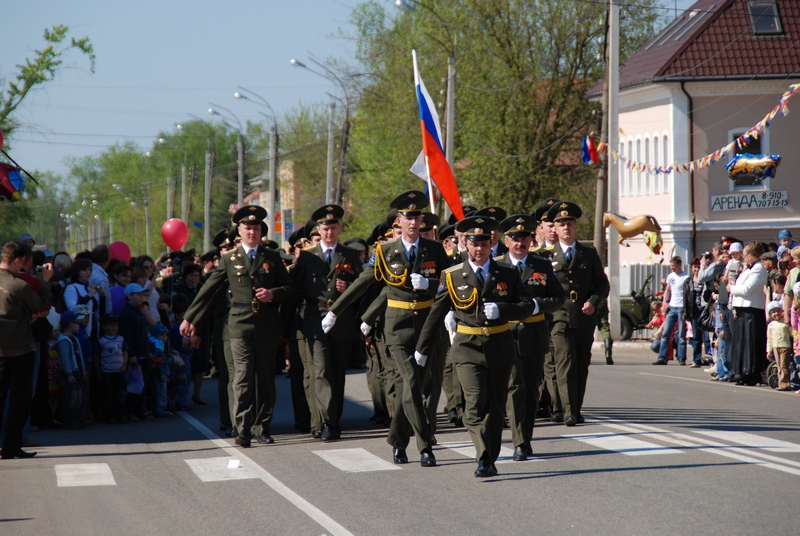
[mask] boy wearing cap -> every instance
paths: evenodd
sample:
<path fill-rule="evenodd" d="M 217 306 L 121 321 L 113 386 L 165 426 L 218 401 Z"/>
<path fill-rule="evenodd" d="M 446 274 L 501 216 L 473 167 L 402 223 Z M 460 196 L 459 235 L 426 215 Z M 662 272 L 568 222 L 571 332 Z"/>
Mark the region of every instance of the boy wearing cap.
<path fill-rule="evenodd" d="M 792 249 L 800 244 L 793 240 L 791 232 L 787 229 L 781 229 L 778 234 L 778 239 L 780 244 L 788 249 Z"/>
<path fill-rule="evenodd" d="M 60 335 L 55 345 L 55 349 L 58 354 L 59 384 L 61 389 L 61 396 L 59 400 L 57 413 L 62 424 L 65 429 L 81 429 L 85 427 L 80 414 L 81 402 L 81 388 L 84 372 L 82 356 L 80 346 L 74 338 L 78 330 L 80 317 L 71 311 L 65 311 L 60 318 Z"/>
<path fill-rule="evenodd" d="M 608 295 L 609 284 L 596 250 L 579 243 L 576 238 L 577 220 L 583 213 L 576 203 L 562 201 L 554 204 L 547 213 L 548 220 L 553 221 L 559 241 L 550 251 L 553 268 L 566 296 L 564 304 L 553 316 L 551 335 L 555 355 L 558 390 L 564 409 L 564 424 L 571 427 L 584 421 L 581 411 L 587 382 L 594 332 L 597 322 L 597 308 Z"/>
<path fill-rule="evenodd" d="M 414 356 L 418 363 L 424 366 L 443 321 L 450 331 L 455 332 L 450 353 L 464 393 L 465 403 L 463 422 L 469 433 L 476 451 L 477 467 L 474 474 L 480 478 L 495 476 L 497 472 L 495 464 L 500 452 L 510 374 L 517 353 L 509 321 L 528 319 L 534 311 L 538 313 L 538 303 L 533 305 L 517 270 L 493 260 L 491 256 L 491 230 L 498 230 L 499 223 L 484 216 L 472 216 L 459 221 L 456 228 L 465 235 L 469 260 L 446 271 L 442 278 L 434 304 L 421 331 Z M 451 308 L 455 309 L 453 315 L 447 315 Z"/>
<path fill-rule="evenodd" d="M 423 218 L 422 210 L 428 206 L 429 200 L 423 192 L 411 190 L 401 194 L 392 201 L 390 207 L 397 209 L 401 238 L 377 246 L 368 266 L 361 275 L 332 305 L 322 322 L 323 329 L 328 332 L 333 326 L 338 315 L 343 313 L 375 283 L 387 286 L 387 308 L 385 316 L 384 336 L 396 369 L 395 384 L 398 402 L 395 406 L 387 442 L 393 447 L 393 459 L 397 464 L 408 463 L 406 448 L 413 430 L 420 453 L 420 464 L 426 468 L 437 465 L 432 450 L 433 436 L 427 421 L 422 394 L 424 363 L 417 363 L 413 356 L 418 336 L 432 305 L 441 272 L 450 265 L 441 244 L 418 236 Z"/>
<path fill-rule="evenodd" d="M 125 288 L 126 303 L 119 317 L 119 331 L 128 347 L 131 357 L 137 359 L 145 384 L 145 388 L 136 406 L 132 408 L 134 415 L 140 419 L 152 419 L 152 412 L 147 410 L 147 404 L 150 403 L 151 409 L 154 403 L 152 388 L 150 352 L 148 330 L 148 324 L 142 309 L 147 307 L 144 296 L 146 289 L 136 283 L 130 283 Z"/>
<path fill-rule="evenodd" d="M 770 321 L 767 327 L 767 360 L 772 354 L 778 367 L 778 391 L 788 391 L 791 389 L 790 384 L 790 366 L 793 362 L 792 341 L 792 331 L 790 326 L 783 321 L 784 314 L 783 307 L 780 301 L 773 301 L 768 304 L 767 310 L 769 315 Z"/>
<path fill-rule="evenodd" d="M 513 457 L 514 461 L 523 461 L 533 454 L 531 442 L 541 383 L 544 375 L 544 362 L 550 348 L 550 336 L 548 323 L 545 314 L 552 314 L 561 307 L 565 299 L 564 292 L 553 271 L 552 264 L 546 259 L 529 252 L 537 222 L 534 217 L 524 214 L 517 214 L 502 220 L 498 231 L 505 233 L 505 242 L 508 252 L 501 256 L 495 257 L 495 261 L 511 266 L 518 272 L 519 277 L 535 304 L 533 315 L 511 323 L 511 331 L 516 342 L 517 358 L 511 369 L 507 410 L 515 448 Z"/>
<path fill-rule="evenodd" d="M 123 338 L 119 333 L 119 321 L 117 316 L 111 315 L 104 315 L 101 319 L 101 326 L 102 334 L 96 341 L 96 354 L 95 365 L 100 374 L 102 390 L 102 399 L 106 422 L 111 424 L 127 422 L 125 407 L 126 391 L 126 375 L 128 360 L 128 347 Z"/>

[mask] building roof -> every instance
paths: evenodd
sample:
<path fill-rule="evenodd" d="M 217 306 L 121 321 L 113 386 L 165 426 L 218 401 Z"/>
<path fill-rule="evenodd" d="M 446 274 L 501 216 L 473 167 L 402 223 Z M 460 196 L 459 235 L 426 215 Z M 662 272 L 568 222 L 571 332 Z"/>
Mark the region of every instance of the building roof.
<path fill-rule="evenodd" d="M 767 0 L 699 0 L 666 26 L 625 61 L 620 70 L 620 89 L 654 82 L 715 80 L 720 79 L 758 79 L 783 78 L 800 73 L 800 50 L 795 48 L 800 42 L 800 3 L 796 0 L 775 0 L 781 27 L 781 33 L 756 35 L 749 5 L 768 6 L 774 2 Z M 601 82 L 588 93 L 595 94 L 602 90 Z"/>

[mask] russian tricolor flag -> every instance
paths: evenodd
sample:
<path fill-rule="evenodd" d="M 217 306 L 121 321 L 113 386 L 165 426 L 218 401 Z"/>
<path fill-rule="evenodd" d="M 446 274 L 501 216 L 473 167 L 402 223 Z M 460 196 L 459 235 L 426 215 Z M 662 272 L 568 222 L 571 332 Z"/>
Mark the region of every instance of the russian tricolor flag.
<path fill-rule="evenodd" d="M 412 51 L 416 89 L 420 115 L 423 150 L 428 176 L 434 182 L 453 213 L 460 221 L 464 216 L 460 197 L 453 173 L 447 160 L 443 149 L 439 118 L 432 100 L 420 76 L 417 63 L 416 52 Z"/>

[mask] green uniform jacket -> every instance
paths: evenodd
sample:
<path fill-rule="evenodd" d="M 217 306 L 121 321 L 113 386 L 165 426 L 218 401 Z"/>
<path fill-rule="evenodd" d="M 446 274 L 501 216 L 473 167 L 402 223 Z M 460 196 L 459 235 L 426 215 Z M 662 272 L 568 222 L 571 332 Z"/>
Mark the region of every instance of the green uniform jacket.
<path fill-rule="evenodd" d="M 490 260 L 489 272 L 482 290 L 474 271 L 467 262 L 446 270 L 459 303 L 454 303 L 444 276 L 436 299 L 420 336 L 416 350 L 429 357 L 438 332 L 444 328 L 443 321 L 447 313 L 454 305 L 464 306 L 463 302 L 469 299 L 475 288 L 479 294 L 476 302 L 466 309 L 455 308 L 455 317 L 457 324 L 472 327 L 489 327 L 502 325 L 512 320 L 521 320 L 531 315 L 533 304 L 515 269 Z M 449 355 L 453 363 L 470 363 L 492 368 L 511 366 L 516 358 L 515 340 L 510 331 L 487 336 L 456 333 Z M 498 304 L 500 315 L 498 319 L 488 320 L 482 310 L 488 301 Z"/>
<path fill-rule="evenodd" d="M 365 293 L 375 281 L 386 286 L 386 299 L 410 303 L 430 301 L 435 297 L 440 275 L 450 264 L 441 243 L 420 237 L 418 250 L 413 268 L 407 258 L 401 239 L 378 245 L 382 252 L 382 257 L 386 262 L 386 266 L 382 266 L 377 254 L 373 255 L 363 273 L 341 296 L 330 309 L 336 315 L 347 309 L 354 301 Z M 431 308 L 411 309 L 403 309 L 388 307 L 385 312 L 384 338 L 387 345 L 405 345 L 413 348 Z M 429 287 L 425 290 L 413 290 L 411 280 L 411 273 L 421 274 L 429 280 Z M 385 283 L 384 277 L 398 284 L 405 276 L 405 280 L 400 287 Z"/>
<path fill-rule="evenodd" d="M 551 263 L 548 259 L 529 253 L 524 262 L 524 267 L 521 280 L 530 297 L 538 303 L 539 309 L 538 314 L 550 315 L 559 309 L 563 305 L 565 298 L 564 290 L 556 277 Z M 550 330 L 548 321 L 544 320 L 539 322 L 512 324 L 512 330 L 517 341 L 519 355 L 544 355 L 550 350 L 549 344 Z M 499 263 L 509 266 L 516 271 L 512 264 L 508 253 L 494 259 Z"/>
<path fill-rule="evenodd" d="M 339 244 L 335 248 L 331 267 L 325 262 L 321 244 L 302 250 L 291 271 L 291 277 L 300 296 L 300 306 L 304 308 L 304 323 L 303 332 L 306 338 L 324 341 L 349 342 L 356 336 L 356 332 L 354 306 L 348 307 L 338 314 L 336 323 L 328 334 L 324 333 L 321 326 L 321 319 L 341 294 L 336 289 L 336 282 L 340 279 L 352 285 L 362 271 L 362 263 L 356 250 Z"/>
<path fill-rule="evenodd" d="M 292 296 L 293 288 L 288 274 L 282 260 L 277 252 L 258 245 L 255 260 L 252 264 L 246 256 L 242 246 L 222 256 L 219 265 L 211 274 L 185 315 L 185 319 L 196 326 L 201 326 L 211 315 L 215 303 L 220 294 L 230 289 L 231 297 L 231 306 L 228 319 L 228 332 L 230 338 L 243 338 L 259 340 L 281 337 L 282 333 L 282 323 L 279 304 Z M 258 302 L 258 311 L 254 313 L 252 305 L 256 288 L 267 288 L 273 292 L 273 300 L 268 303 Z"/>
<path fill-rule="evenodd" d="M 609 295 L 609 283 L 604 271 L 599 257 L 595 249 L 581 244 L 576 241 L 574 254 L 571 262 L 568 266 L 559 243 L 548 250 L 552 252 L 551 261 L 555 273 L 565 293 L 565 301 L 562 307 L 553 314 L 553 322 L 567 322 L 570 328 L 595 328 L 597 320 L 597 310 L 591 315 L 587 315 L 582 312 L 583 304 L 588 301 L 597 309 L 602 301 Z"/>

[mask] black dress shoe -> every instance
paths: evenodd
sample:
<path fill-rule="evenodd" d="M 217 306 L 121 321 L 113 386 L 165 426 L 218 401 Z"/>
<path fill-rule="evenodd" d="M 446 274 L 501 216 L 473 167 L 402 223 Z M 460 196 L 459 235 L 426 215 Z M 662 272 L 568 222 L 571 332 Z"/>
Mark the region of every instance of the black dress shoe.
<path fill-rule="evenodd" d="M 395 464 L 404 464 L 408 463 L 408 458 L 405 449 L 395 448 L 393 451 L 393 460 Z"/>
<path fill-rule="evenodd" d="M 421 451 L 420 464 L 423 467 L 436 467 L 436 460 L 431 450 L 426 450 Z"/>
<path fill-rule="evenodd" d="M 258 444 L 270 444 L 274 443 L 274 439 L 268 434 L 260 434 L 262 435 L 257 435 L 255 438 Z"/>
<path fill-rule="evenodd" d="M 322 441 L 332 441 L 337 439 L 337 435 L 335 429 L 328 425 L 324 425 L 322 430 L 321 437 Z"/>
<path fill-rule="evenodd" d="M 478 463 L 478 465 L 474 473 L 475 477 L 482 478 L 487 478 L 493 476 L 492 465 L 488 460 L 482 459 Z"/>
<path fill-rule="evenodd" d="M 526 450 L 524 446 L 521 445 L 514 448 L 513 461 L 527 461 L 527 454 Z"/>
<path fill-rule="evenodd" d="M 458 417 L 455 422 L 454 425 L 456 427 L 462 427 L 464 426 L 462 417 Z"/>
<path fill-rule="evenodd" d="M 311 436 L 316 439 L 320 439 L 322 436 L 322 430 L 320 429 L 315 429 L 311 431 Z"/>
<path fill-rule="evenodd" d="M 447 418 L 449 422 L 455 424 L 458 419 L 458 414 L 456 410 L 455 409 L 451 409 L 448 413 Z"/>
<path fill-rule="evenodd" d="M 238 434 L 235 440 L 235 444 L 244 448 L 247 448 L 251 446 L 251 440 L 250 436 L 241 433 L 239 434 Z"/>
<path fill-rule="evenodd" d="M 524 445 L 526 452 L 527 456 L 533 457 L 533 451 L 530 442 L 528 442 L 524 444 Z"/>
<path fill-rule="evenodd" d="M 564 425 L 570 427 L 575 426 L 577 423 L 577 418 L 571 415 L 564 418 Z"/>
<path fill-rule="evenodd" d="M 611 357 L 607 357 L 606 360 L 607 365 L 614 365 L 614 362 L 612 358 Z"/>
<path fill-rule="evenodd" d="M 37 452 L 27 452 L 21 449 L 16 451 L 5 453 L 5 449 L 0 456 L 1 459 L 15 459 L 13 458 L 25 459 L 32 458 L 37 455 Z"/>
<path fill-rule="evenodd" d="M 492 463 L 491 466 L 491 476 L 497 476 L 498 474 L 497 468 L 496 467 L 494 463 Z"/>
<path fill-rule="evenodd" d="M 538 407 L 536 414 L 536 418 L 543 419 L 547 419 L 551 417 L 551 413 L 549 409 L 549 408 L 544 407 L 540 407 L 539 409 Z"/>
<path fill-rule="evenodd" d="M 577 422 L 578 424 L 582 424 L 585 423 L 585 419 L 580 413 L 577 417 Z"/>
<path fill-rule="evenodd" d="M 551 421 L 554 422 L 560 423 L 564 421 L 564 416 L 563 412 L 554 412 L 551 417 Z"/>

